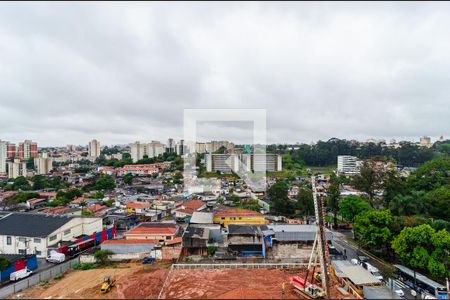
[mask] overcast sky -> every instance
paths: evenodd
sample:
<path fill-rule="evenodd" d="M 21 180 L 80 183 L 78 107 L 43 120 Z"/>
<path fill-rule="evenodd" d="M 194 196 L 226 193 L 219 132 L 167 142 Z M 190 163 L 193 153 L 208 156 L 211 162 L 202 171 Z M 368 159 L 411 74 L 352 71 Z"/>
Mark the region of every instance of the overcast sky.
<path fill-rule="evenodd" d="M 269 142 L 309 142 L 337 137 L 350 139 L 385 138 L 417 139 L 423 135 L 449 137 L 450 129 L 450 3 L 336 3 L 141 3 L 0 3 L 0 139 L 15 142 L 32 138 L 41 146 L 75 144 L 85 144 L 95 137 L 103 144 L 109 144 L 156 140 L 166 141 L 168 137 L 183 138 L 183 110 L 194 108 L 260 108 L 267 110 L 267 136 Z M 251 126 L 212 124 L 203 127 L 201 135 L 206 138 L 239 140 L 247 136 Z"/>

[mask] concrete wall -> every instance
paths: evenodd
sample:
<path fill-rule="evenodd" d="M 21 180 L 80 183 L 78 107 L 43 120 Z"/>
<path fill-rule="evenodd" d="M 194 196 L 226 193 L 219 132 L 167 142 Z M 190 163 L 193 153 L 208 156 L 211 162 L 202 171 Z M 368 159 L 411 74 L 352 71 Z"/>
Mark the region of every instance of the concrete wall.
<path fill-rule="evenodd" d="M 169 260 L 178 259 L 180 256 L 182 249 L 182 247 L 163 247 L 162 250 L 162 259 L 165 260 Z"/>
<path fill-rule="evenodd" d="M 308 260 L 311 254 L 312 249 L 312 245 L 305 245 L 294 243 L 274 243 L 274 244 L 271 250 L 269 250 L 269 256 L 275 259 L 303 259 Z"/>

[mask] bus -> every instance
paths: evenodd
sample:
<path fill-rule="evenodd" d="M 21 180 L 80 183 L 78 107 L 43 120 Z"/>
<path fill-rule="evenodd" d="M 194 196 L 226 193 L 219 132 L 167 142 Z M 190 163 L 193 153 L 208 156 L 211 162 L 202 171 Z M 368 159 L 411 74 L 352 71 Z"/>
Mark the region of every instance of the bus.
<path fill-rule="evenodd" d="M 421 274 L 417 272 L 415 273 L 416 283 L 416 291 L 424 294 L 428 294 L 438 299 L 449 299 L 448 296 L 447 290 L 445 286 L 436 282 Z M 394 265 L 395 271 L 399 278 L 411 288 L 415 287 L 414 286 L 414 271 L 404 266 L 400 265 Z"/>

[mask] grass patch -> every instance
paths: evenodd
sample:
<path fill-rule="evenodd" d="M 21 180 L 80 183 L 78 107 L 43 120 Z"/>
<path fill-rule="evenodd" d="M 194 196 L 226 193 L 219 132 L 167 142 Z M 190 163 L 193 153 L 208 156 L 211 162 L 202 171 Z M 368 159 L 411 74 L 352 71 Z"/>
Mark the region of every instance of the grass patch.
<path fill-rule="evenodd" d="M 78 270 L 88 270 L 97 268 L 97 265 L 93 263 L 83 263 L 81 264 L 75 264 L 73 267 L 73 269 Z"/>
<path fill-rule="evenodd" d="M 64 278 L 64 274 L 62 273 L 59 274 L 54 277 L 55 280 L 60 280 Z"/>

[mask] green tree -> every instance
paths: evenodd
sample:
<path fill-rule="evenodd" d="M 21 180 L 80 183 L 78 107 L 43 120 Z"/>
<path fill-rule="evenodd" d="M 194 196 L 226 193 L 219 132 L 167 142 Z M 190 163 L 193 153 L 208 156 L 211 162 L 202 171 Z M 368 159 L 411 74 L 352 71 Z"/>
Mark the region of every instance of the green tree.
<path fill-rule="evenodd" d="M 339 206 L 340 192 L 341 185 L 343 180 L 342 178 L 337 176 L 333 173 L 332 173 L 330 177 L 330 184 L 329 188 L 327 192 L 327 203 L 333 215 L 333 222 L 334 228 L 337 228 L 337 222 L 338 224 L 337 218 Z"/>
<path fill-rule="evenodd" d="M 314 214 L 314 204 L 312 190 L 310 189 L 304 188 L 300 188 L 298 193 L 297 196 L 297 200 L 295 204 L 295 208 L 300 211 L 302 215 L 307 216 L 315 215 Z"/>
<path fill-rule="evenodd" d="M 10 267 L 12 264 L 8 259 L 4 257 L 0 257 L 0 271 L 2 271 Z"/>
<path fill-rule="evenodd" d="M 392 242 L 392 247 L 404 264 L 409 266 L 414 269 L 428 270 L 434 277 L 444 276 L 445 272 L 445 264 L 446 256 L 445 249 L 450 249 L 450 235 L 445 229 L 437 232 L 428 224 L 424 224 L 416 227 L 405 227 L 400 233 Z"/>
<path fill-rule="evenodd" d="M 408 191 L 407 183 L 404 177 L 399 176 L 396 171 L 388 171 L 385 179 L 383 183 L 384 192 L 383 199 L 383 204 L 384 208 L 389 208 L 392 200 L 396 197 L 400 195 L 405 195 Z"/>
<path fill-rule="evenodd" d="M 450 185 L 450 176 L 449 172 L 450 168 L 450 157 L 444 157 L 446 158 L 435 159 L 427 162 L 420 167 L 414 172 L 411 175 L 408 179 L 408 185 L 411 190 L 417 190 L 430 191 L 438 188 L 444 185 Z"/>
<path fill-rule="evenodd" d="M 99 250 L 94 253 L 94 257 L 99 264 L 101 265 L 105 265 L 108 261 L 109 257 L 115 253 L 109 250 Z"/>
<path fill-rule="evenodd" d="M 434 190 L 427 193 L 425 197 L 428 206 L 427 208 L 429 215 L 433 218 L 446 220 L 446 221 L 450 222 L 450 185 L 445 185 L 447 186 L 442 186 Z"/>
<path fill-rule="evenodd" d="M 286 182 L 280 180 L 271 186 L 268 191 L 268 195 L 269 199 L 273 202 L 272 208 L 276 213 L 285 214 L 292 214 L 294 211 L 294 206 L 288 197 L 288 192 L 289 188 Z"/>
<path fill-rule="evenodd" d="M 100 190 L 111 190 L 115 188 L 115 181 L 113 177 L 109 176 L 100 176 L 96 181 L 95 185 L 95 189 Z"/>
<path fill-rule="evenodd" d="M 367 210 L 356 216 L 353 229 L 356 237 L 361 245 L 367 248 L 375 250 L 380 249 L 382 252 L 389 253 L 389 243 L 392 237 L 392 234 L 390 228 L 393 221 L 393 218 L 388 210 Z"/>
<path fill-rule="evenodd" d="M 389 205 L 389 207 L 393 214 L 399 216 L 406 216 L 424 214 L 426 211 L 426 205 L 424 197 L 425 193 L 422 191 L 413 191 L 407 195 L 398 195 L 393 198 Z"/>
<path fill-rule="evenodd" d="M 367 160 L 362 163 L 360 170 L 360 174 L 354 176 L 353 181 L 353 185 L 359 190 L 366 193 L 368 195 L 370 204 L 374 207 L 374 198 L 376 194 L 376 191 L 382 189 L 385 176 L 385 173 L 382 168 L 377 168 L 376 165 L 377 162 L 373 160 Z"/>
<path fill-rule="evenodd" d="M 131 185 L 133 180 L 133 175 L 131 174 L 126 174 L 123 178 L 123 182 L 128 185 Z"/>
<path fill-rule="evenodd" d="M 22 176 L 18 176 L 20 177 L 15 178 L 13 182 L 13 190 L 24 190 L 26 191 L 31 190 L 31 186 L 26 178 Z"/>
<path fill-rule="evenodd" d="M 339 205 L 339 214 L 343 217 L 348 221 L 354 223 L 355 221 L 356 216 L 365 211 L 369 211 L 372 210 L 372 209 L 369 203 L 364 199 L 358 196 L 353 195 L 349 195 L 340 200 Z"/>

